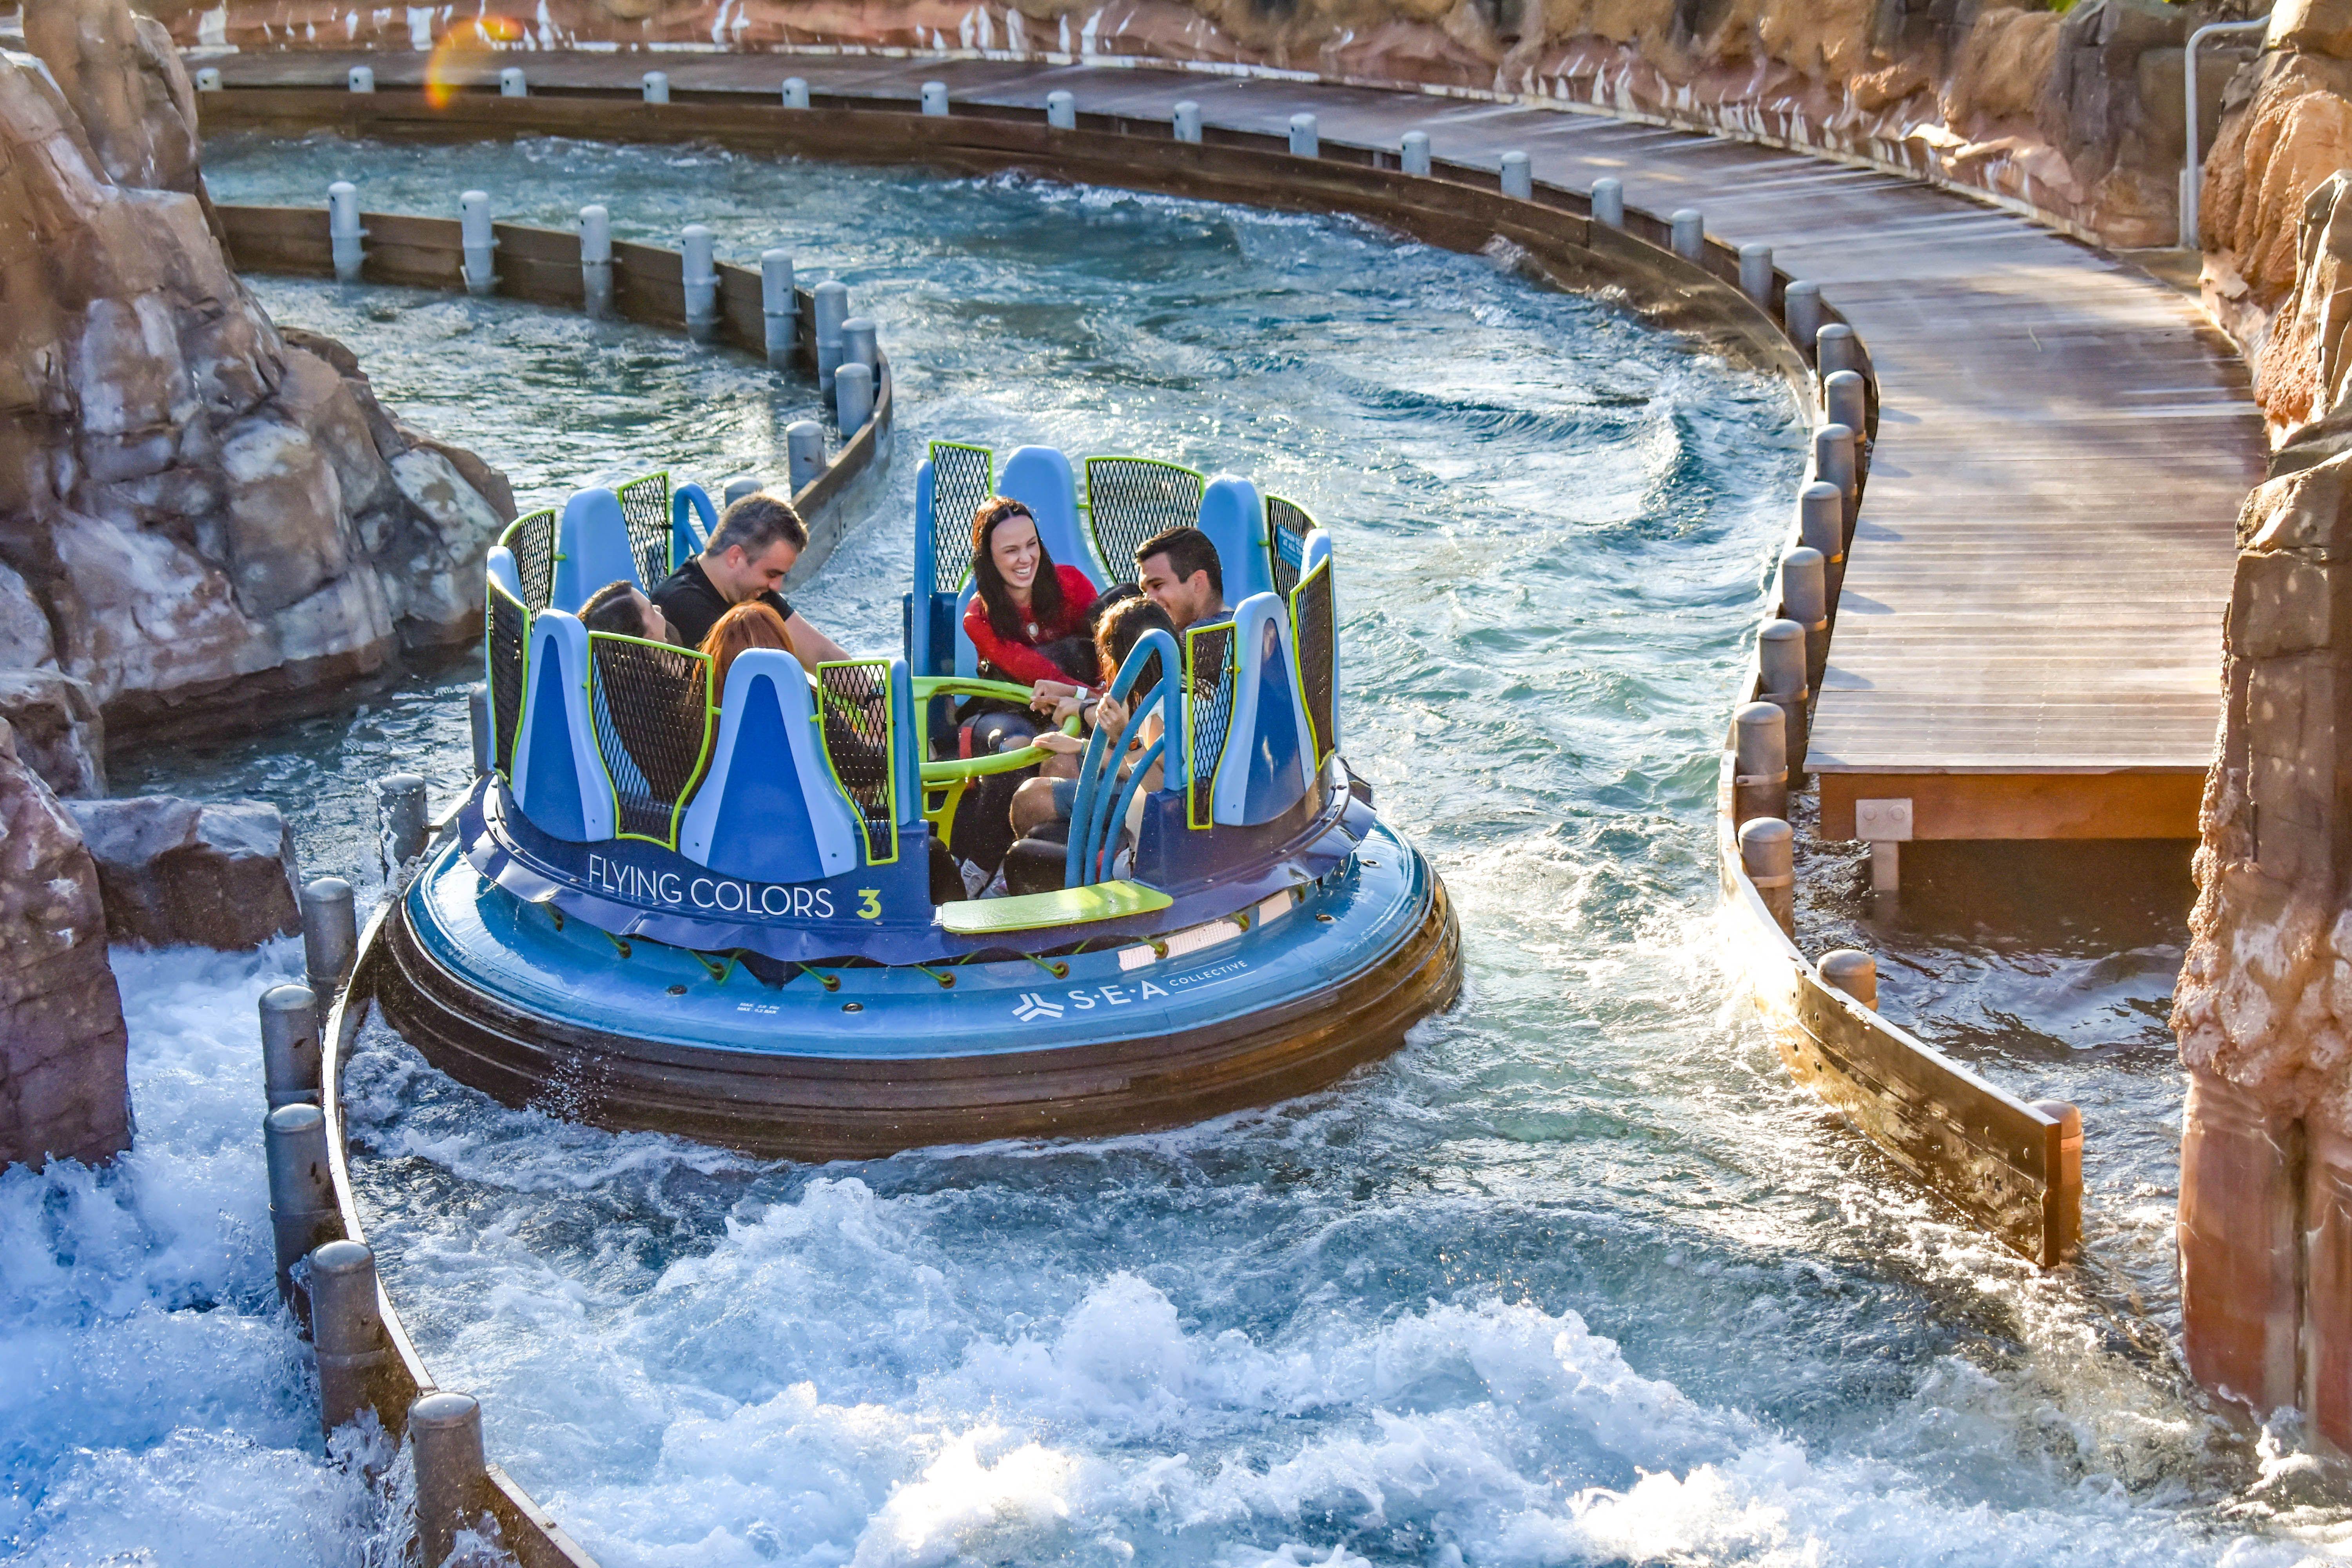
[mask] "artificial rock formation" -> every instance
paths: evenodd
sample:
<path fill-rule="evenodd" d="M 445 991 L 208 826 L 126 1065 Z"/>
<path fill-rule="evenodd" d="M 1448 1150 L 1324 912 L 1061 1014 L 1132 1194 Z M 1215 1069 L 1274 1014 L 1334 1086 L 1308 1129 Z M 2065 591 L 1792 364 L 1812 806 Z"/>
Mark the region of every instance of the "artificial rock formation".
<path fill-rule="evenodd" d="M 2294 1404 L 2310 1413 L 2332 1443 L 2352 1449 L 2352 823 L 2340 804 L 2352 770 L 2352 452 L 2285 472 L 2252 492 L 2239 522 L 2241 550 L 2225 630 L 2225 708 L 2220 753 L 2208 783 L 2196 868 L 2200 892 L 2172 1018 L 2191 1079 L 2184 1125 L 2179 1226 L 2186 1354 L 2199 1380 L 2261 1413 Z"/>
<path fill-rule="evenodd" d="M 380 666 L 401 646 L 458 642 L 478 635 L 479 566 L 502 513 L 466 475 L 488 476 L 478 461 L 424 440 L 384 414 L 347 355 L 312 352 L 281 335 L 236 278 L 215 233 L 196 164 L 193 94 L 177 56 L 154 23 L 133 21 L 121 0 L 28 0 L 25 38 L 42 58 L 0 57 L 0 668 L 56 668 L 84 682 L 117 727 L 263 720 Z"/>
<path fill-rule="evenodd" d="M 193 91 L 168 33 L 116 0 L 27 0 L 21 16 L 28 54 L 0 55 L 0 1162 L 108 1157 L 129 1142 L 124 1025 L 106 952 L 109 925 L 126 937 L 241 946 L 295 928 L 286 826 L 268 807 L 108 802 L 85 808 L 107 859 L 108 898 L 79 825 L 58 798 L 103 795 L 106 728 L 265 723 L 383 664 L 400 646 L 457 643 L 478 636 L 481 560 L 513 502 L 503 479 L 472 455 L 421 437 L 387 413 L 341 344 L 276 329 L 233 273 L 201 177 Z"/>
<path fill-rule="evenodd" d="M 2082 0 L 2063 16 L 2042 5 L 2000 0 L 547 0 L 503 8 L 491 31 L 535 48 L 683 43 L 754 50 L 795 45 L 977 51 L 1033 57 L 1148 58 L 1305 69 L 1341 81 L 1447 87 L 1573 103 L 1861 159 L 2002 196 L 2111 245 L 2172 244 L 2183 134 L 2181 50 L 2189 27 L 2227 7 L 2138 0 Z M 413 49 L 479 36 L 476 12 L 373 8 L 344 0 L 167 0 L 155 8 L 182 44 Z M 2216 108 L 2225 68 L 2207 79 Z"/>
<path fill-rule="evenodd" d="M 86 684 L 53 669 L 0 669 L 0 716 L 13 731 L 18 756 L 62 799 L 99 798 L 106 793 L 104 724 L 94 695 Z"/>
<path fill-rule="evenodd" d="M 126 1034 L 117 984 L 108 963 L 106 921 L 95 867 L 72 818 L 38 775 L 20 760 L 13 731 L 0 722 L 0 1164 L 59 1158 L 101 1161 L 129 1146 L 131 1137 Z"/>
<path fill-rule="evenodd" d="M 2207 308 L 2245 351 L 2255 370 L 2255 394 L 2275 439 L 2285 440 L 2300 425 L 2343 412 L 2341 292 L 2352 240 L 2337 213 L 2352 159 L 2352 0 L 2283 0 L 2271 14 L 2259 58 L 2231 79 L 2219 133 L 2205 164 L 2200 216 Z"/>
<path fill-rule="evenodd" d="M 153 945 L 194 944 L 226 951 L 249 949 L 300 931 L 294 849 L 289 827 L 275 806 L 250 801 L 200 803 L 165 795 L 127 799 L 74 801 L 67 805 L 96 865 L 109 934 Z"/>

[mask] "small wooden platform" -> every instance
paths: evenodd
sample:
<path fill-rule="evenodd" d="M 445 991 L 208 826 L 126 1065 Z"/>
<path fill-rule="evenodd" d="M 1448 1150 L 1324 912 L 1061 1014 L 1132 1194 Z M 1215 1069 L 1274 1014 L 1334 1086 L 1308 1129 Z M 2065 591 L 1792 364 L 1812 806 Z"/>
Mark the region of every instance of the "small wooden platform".
<path fill-rule="evenodd" d="M 1523 148 L 1538 179 L 1582 190 L 1603 174 L 1622 180 L 1629 203 L 1659 214 L 1696 205 L 1718 238 L 1770 243 L 1781 268 L 1817 282 L 1867 341 L 1880 381 L 1882 422 L 1814 726 L 1808 765 L 1821 775 L 1823 836 L 1853 835 L 1855 800 L 1910 800 L 1915 838 L 2190 837 L 2219 715 L 2220 628 L 2232 568 L 2234 516 L 2260 477 L 2264 446 L 2244 365 L 2189 300 L 2137 270 L 2009 213 L 1863 167 L 1583 113 L 1170 69 L 666 51 L 623 54 L 508 52 L 483 58 L 478 79 L 519 64 L 535 85 L 635 93 L 645 69 L 665 69 L 678 98 L 709 91 L 774 97 L 788 74 L 821 91 L 912 100 L 925 79 L 945 80 L 958 101 L 1037 107 L 1053 89 L 1070 89 L 1082 110 L 1166 120 L 1177 100 L 1197 100 L 1207 125 L 1278 133 L 1297 111 L 1315 111 L 1325 141 L 1393 147 L 1405 130 L 1427 130 L 1436 156 L 1482 163 Z M 384 87 L 417 82 L 425 57 L 299 51 L 216 59 L 230 85 L 339 86 L 350 63 L 369 63 Z"/>

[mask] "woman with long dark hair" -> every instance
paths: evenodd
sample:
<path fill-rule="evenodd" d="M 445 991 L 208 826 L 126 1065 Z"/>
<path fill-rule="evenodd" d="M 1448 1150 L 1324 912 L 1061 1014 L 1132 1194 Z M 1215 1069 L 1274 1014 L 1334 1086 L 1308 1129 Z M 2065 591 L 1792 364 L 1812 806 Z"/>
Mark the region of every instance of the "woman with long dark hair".
<path fill-rule="evenodd" d="M 1068 679 L 1088 687 L 1100 681 L 1090 632 L 1096 591 L 1082 570 L 1052 562 L 1027 507 L 1010 498 L 993 495 L 976 509 L 971 526 L 975 595 L 966 608 L 963 625 L 978 653 L 982 675 L 1025 684 Z"/>

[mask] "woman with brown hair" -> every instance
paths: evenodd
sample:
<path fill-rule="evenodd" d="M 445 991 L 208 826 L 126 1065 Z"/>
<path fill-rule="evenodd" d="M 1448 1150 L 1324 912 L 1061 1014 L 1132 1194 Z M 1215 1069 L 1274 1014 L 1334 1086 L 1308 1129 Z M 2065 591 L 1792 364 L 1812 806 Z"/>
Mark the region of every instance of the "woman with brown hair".
<path fill-rule="evenodd" d="M 1089 634 L 1097 590 L 1078 567 L 1053 563 L 1028 508 L 1013 499 L 993 495 L 976 509 L 971 529 L 975 593 L 964 614 L 963 626 L 980 657 L 982 674 L 1024 684 L 1066 679 L 1090 686 L 1099 679 Z"/>

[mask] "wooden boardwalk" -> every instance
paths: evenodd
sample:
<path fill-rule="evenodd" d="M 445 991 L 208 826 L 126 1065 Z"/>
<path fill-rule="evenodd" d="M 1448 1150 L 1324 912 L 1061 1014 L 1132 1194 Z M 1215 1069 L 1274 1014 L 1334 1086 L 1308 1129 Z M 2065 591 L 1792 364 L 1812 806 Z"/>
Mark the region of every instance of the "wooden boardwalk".
<path fill-rule="evenodd" d="M 675 93 L 729 90 L 773 100 L 785 75 L 803 76 L 816 91 L 911 100 L 924 79 L 945 80 L 958 100 L 1037 108 L 1055 88 L 1071 90 L 1080 110 L 1165 120 L 1178 100 L 1198 100 L 1208 126 L 1279 133 L 1295 111 L 1313 110 L 1326 141 L 1392 148 L 1407 129 L 1427 130 L 1436 157 L 1491 167 L 1506 149 L 1528 151 L 1538 180 L 1582 190 L 1605 174 L 1622 180 L 1629 203 L 1658 214 L 1701 207 L 1710 234 L 1733 243 L 1764 240 L 1790 276 L 1812 279 L 1867 342 L 1880 382 L 1881 427 L 1814 725 L 1808 765 L 1821 774 L 1823 837 L 1853 837 L 1855 799 L 1909 799 L 1916 838 L 2189 837 L 2219 716 L 2220 631 L 2233 562 L 2233 521 L 2246 489 L 2260 479 L 2264 446 L 2244 366 L 2189 301 L 2135 269 L 2009 213 L 1869 169 L 1599 116 L 1300 82 L 1160 69 L 663 51 L 659 54 L 506 53 L 484 65 L 520 64 L 536 86 L 634 89 L 646 68 L 667 70 Z M 416 83 L 425 56 L 292 52 L 214 60 L 232 86 L 340 86 L 347 65 L 365 61 L 386 88 Z"/>

